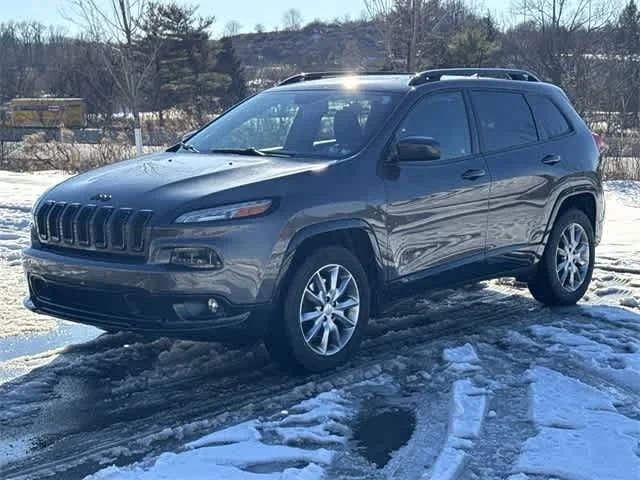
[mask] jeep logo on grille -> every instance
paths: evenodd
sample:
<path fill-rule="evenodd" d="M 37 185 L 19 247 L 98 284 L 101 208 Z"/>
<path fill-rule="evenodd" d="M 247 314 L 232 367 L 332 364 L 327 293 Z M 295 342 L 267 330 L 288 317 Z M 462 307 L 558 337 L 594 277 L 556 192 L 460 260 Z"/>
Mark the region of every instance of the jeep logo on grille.
<path fill-rule="evenodd" d="M 112 195 L 110 194 L 102 193 L 94 195 L 90 198 L 91 200 L 104 201 L 102 202 L 107 201 L 112 199 Z"/>

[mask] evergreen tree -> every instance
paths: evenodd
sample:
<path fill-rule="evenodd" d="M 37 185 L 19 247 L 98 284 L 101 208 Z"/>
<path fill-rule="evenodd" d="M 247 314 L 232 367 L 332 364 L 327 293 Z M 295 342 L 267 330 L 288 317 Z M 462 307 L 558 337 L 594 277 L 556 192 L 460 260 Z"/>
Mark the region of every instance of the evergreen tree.
<path fill-rule="evenodd" d="M 215 71 L 215 43 L 210 40 L 208 31 L 214 21 L 214 17 L 203 17 L 196 14 L 197 7 L 182 6 L 175 3 L 157 3 L 150 4 L 145 27 L 148 38 L 159 37 L 162 41 L 162 46 L 155 64 L 155 74 L 147 89 L 147 99 L 152 110 L 159 112 L 162 120 L 162 111 L 174 107 L 194 112 L 201 120 L 216 109 L 216 100 L 224 88 L 224 77 Z"/>
<path fill-rule="evenodd" d="M 479 67 L 491 64 L 494 57 L 499 48 L 499 32 L 489 11 L 486 16 L 480 19 L 470 18 L 448 41 L 446 59 L 448 65 L 475 67 Z"/>
<path fill-rule="evenodd" d="M 489 10 L 483 20 L 485 29 L 485 37 L 488 42 L 497 42 L 499 38 L 499 31 L 494 20 L 493 16 Z"/>
<path fill-rule="evenodd" d="M 470 25 L 454 35 L 449 42 L 447 50 L 448 56 L 448 64 L 463 67 L 480 67 L 487 64 L 498 47 L 496 42 L 487 39 L 487 35 L 483 28 L 474 25 Z"/>
<path fill-rule="evenodd" d="M 616 43 L 618 48 L 623 54 L 628 53 L 640 53 L 640 13 L 634 0 L 630 0 L 621 13 L 617 23 Z"/>
<path fill-rule="evenodd" d="M 217 61 L 216 70 L 228 76 L 228 83 L 222 101 L 222 106 L 226 108 L 238 102 L 247 96 L 247 90 L 246 86 L 243 66 L 236 54 L 230 37 L 224 37 L 221 41 L 221 49 L 217 57 Z"/>

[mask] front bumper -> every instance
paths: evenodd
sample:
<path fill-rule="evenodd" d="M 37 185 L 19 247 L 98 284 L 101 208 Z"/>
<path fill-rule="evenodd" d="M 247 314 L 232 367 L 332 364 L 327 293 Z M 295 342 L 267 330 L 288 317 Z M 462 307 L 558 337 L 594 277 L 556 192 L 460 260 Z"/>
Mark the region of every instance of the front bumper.
<path fill-rule="evenodd" d="M 273 308 L 271 304 L 244 304 L 232 303 L 225 294 L 228 290 L 221 272 L 172 269 L 166 265 L 114 263 L 74 257 L 32 248 L 24 251 L 23 262 L 28 282 L 30 295 L 25 301 L 25 306 L 33 311 L 110 330 L 127 330 L 155 336 L 164 336 L 200 340 L 231 340 L 260 337 L 265 334 Z M 221 307 L 215 314 L 207 310 L 207 301 L 214 297 Z"/>

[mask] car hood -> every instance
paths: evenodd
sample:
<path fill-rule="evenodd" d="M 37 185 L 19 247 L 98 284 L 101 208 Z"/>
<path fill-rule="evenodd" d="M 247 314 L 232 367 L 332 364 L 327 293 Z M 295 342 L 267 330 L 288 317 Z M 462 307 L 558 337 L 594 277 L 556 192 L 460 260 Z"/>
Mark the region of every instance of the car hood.
<path fill-rule="evenodd" d="M 56 186 L 45 195 L 44 199 L 67 202 L 90 203 L 138 209 L 146 208 L 166 211 L 173 208 L 177 205 L 237 187 L 293 174 L 322 168 L 327 162 L 293 160 L 285 158 L 267 156 L 263 157 L 226 154 L 205 154 L 161 152 L 110 165 L 75 176 Z"/>

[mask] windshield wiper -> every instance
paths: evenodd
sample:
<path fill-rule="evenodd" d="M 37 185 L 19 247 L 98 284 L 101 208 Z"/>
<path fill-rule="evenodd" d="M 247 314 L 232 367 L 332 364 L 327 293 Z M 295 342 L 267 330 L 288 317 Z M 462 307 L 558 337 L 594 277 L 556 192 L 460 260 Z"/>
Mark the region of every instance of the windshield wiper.
<path fill-rule="evenodd" d="M 184 149 L 193 153 L 200 153 L 198 149 L 193 145 L 184 141 L 181 141 L 180 143 L 180 147 Z"/>
<path fill-rule="evenodd" d="M 277 156 L 290 157 L 294 155 L 294 154 L 286 152 L 274 151 L 267 150 L 267 151 L 254 148 L 215 148 L 210 150 L 211 153 L 224 153 L 244 155 L 259 156 Z"/>

